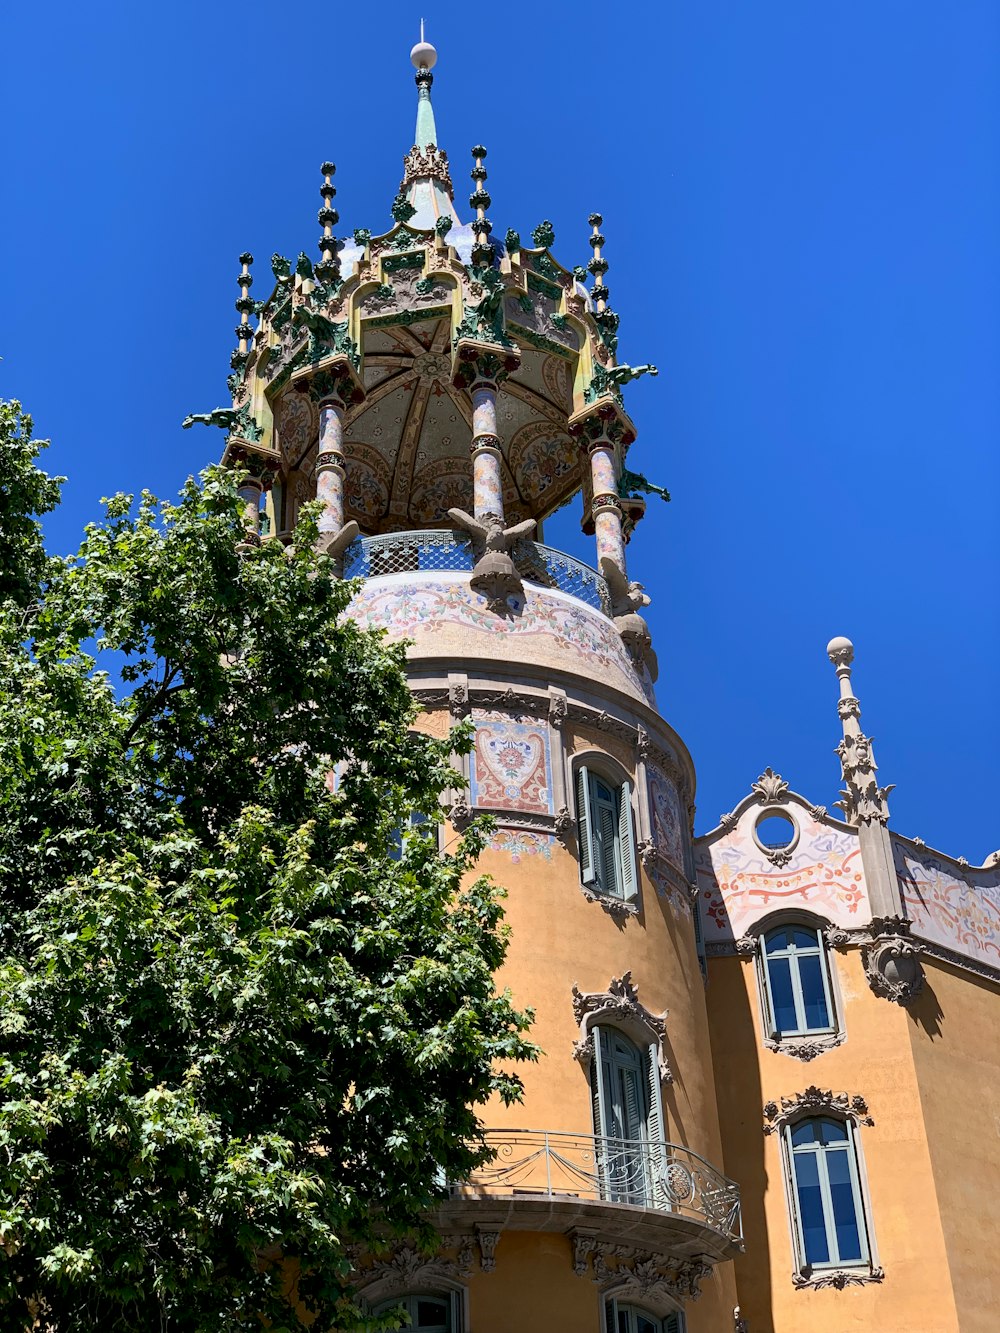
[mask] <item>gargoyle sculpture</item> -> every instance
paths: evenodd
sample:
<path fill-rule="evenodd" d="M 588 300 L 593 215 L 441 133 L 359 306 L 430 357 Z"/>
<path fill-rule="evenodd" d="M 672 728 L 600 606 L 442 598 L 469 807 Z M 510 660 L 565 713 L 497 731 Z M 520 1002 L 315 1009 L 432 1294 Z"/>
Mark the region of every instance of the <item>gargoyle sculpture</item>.
<path fill-rule="evenodd" d="M 351 520 L 344 524 L 337 534 L 325 533 L 320 535 L 317 545 L 320 552 L 329 556 L 334 561 L 337 573 L 341 574 L 343 557 L 347 549 L 359 535 L 360 529 L 357 521 Z"/>
<path fill-rule="evenodd" d="M 202 424 L 219 427 L 240 438 L 253 442 L 259 442 L 263 435 L 263 430 L 250 413 L 250 404 L 245 404 L 240 408 L 217 408 L 208 413 L 198 414 L 189 414 L 181 423 L 184 429 L 190 428 L 193 424 Z"/>
<path fill-rule="evenodd" d="M 182 420 L 182 428 L 187 429 L 196 424 L 204 424 L 210 426 L 217 426 L 227 430 L 232 430 L 238 423 L 239 418 L 237 409 L 217 408 L 208 413 L 190 414 Z"/>
<path fill-rule="evenodd" d="M 619 498 L 637 498 L 642 494 L 652 494 L 659 495 L 662 500 L 669 502 L 671 498 L 669 491 L 651 482 L 642 474 L 623 468 L 620 475 L 618 486 Z"/>
<path fill-rule="evenodd" d="M 291 271 L 291 265 L 290 260 L 276 252 L 271 256 L 271 269 L 277 283 L 282 284 L 286 284 L 290 281 Z"/>
<path fill-rule="evenodd" d="M 658 674 L 658 663 L 647 624 L 638 611 L 650 604 L 650 599 L 640 583 L 628 580 L 618 565 L 605 555 L 600 562 L 601 572 L 607 583 L 611 599 L 614 623 L 631 657 L 637 664 L 645 666 L 652 681 L 656 681 Z"/>
<path fill-rule="evenodd" d="M 517 541 L 530 536 L 535 531 L 536 521 L 531 518 L 508 528 L 500 518 L 490 515 L 480 520 L 457 508 L 448 510 L 448 515 L 456 526 L 470 533 L 475 561 L 470 582 L 471 586 L 485 597 L 491 610 L 502 615 L 508 611 L 508 597 L 523 594 L 523 585 L 510 553 Z"/>
<path fill-rule="evenodd" d="M 623 364 L 609 368 L 599 365 L 595 367 L 590 383 L 585 392 L 585 401 L 589 403 L 606 394 L 612 394 L 619 399 L 622 386 L 647 374 L 656 377 L 658 373 L 658 368 L 650 363 L 634 367 Z"/>

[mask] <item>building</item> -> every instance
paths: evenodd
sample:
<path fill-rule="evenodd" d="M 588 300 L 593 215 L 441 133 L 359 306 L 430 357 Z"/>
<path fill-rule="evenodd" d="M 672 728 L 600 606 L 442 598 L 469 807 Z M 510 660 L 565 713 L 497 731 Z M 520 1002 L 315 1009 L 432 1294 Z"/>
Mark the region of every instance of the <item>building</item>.
<path fill-rule="evenodd" d="M 321 538 L 344 576 L 364 580 L 351 613 L 410 641 L 409 675 L 427 730 L 442 736 L 456 718 L 472 718 L 476 743 L 450 794 L 450 826 L 490 810 L 499 826 L 482 866 L 508 887 L 512 950 L 500 981 L 538 1012 L 534 1035 L 546 1055 L 526 1071 L 524 1105 L 486 1109 L 496 1159 L 472 1180 L 454 1185 L 436 1220 L 444 1242 L 434 1255 L 403 1246 L 387 1259 L 360 1258 L 359 1279 L 371 1309 L 403 1299 L 417 1328 L 444 1333 L 678 1333 L 868 1329 L 930 1333 L 993 1329 L 1000 1300 L 1000 1076 L 1000 854 L 977 869 L 894 833 L 851 681 L 852 645 L 835 638 L 828 649 L 838 679 L 844 797 L 837 814 L 810 803 L 768 768 L 713 832 L 693 838 L 694 763 L 655 703 L 656 657 L 642 612 L 648 599 L 627 570 L 627 545 L 651 487 L 625 465 L 635 428 L 624 406 L 623 386 L 655 368 L 618 365 L 599 216 L 592 216 L 588 269 L 566 270 L 552 254 L 552 226 L 493 238 L 484 148 L 473 149 L 471 216 L 463 222 L 431 108 L 433 47 L 416 46 L 417 128 L 388 232 L 335 239 L 333 164 L 323 164 L 320 262 L 273 260 L 274 288 L 258 306 L 250 296 L 252 257 L 243 255 L 231 408 L 202 418 L 227 428 L 226 458 L 250 469 L 244 492 L 250 540 L 288 539 L 303 501 L 322 500 Z M 541 544 L 545 516 L 579 494 L 596 569 Z"/>

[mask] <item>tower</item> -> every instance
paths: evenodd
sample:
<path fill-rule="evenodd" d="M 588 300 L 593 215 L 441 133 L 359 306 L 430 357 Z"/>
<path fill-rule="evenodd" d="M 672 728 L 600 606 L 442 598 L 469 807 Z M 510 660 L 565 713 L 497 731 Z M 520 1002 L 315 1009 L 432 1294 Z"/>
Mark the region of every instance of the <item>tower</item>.
<path fill-rule="evenodd" d="M 684 744 L 655 707 L 657 663 L 642 611 L 649 599 L 627 570 L 627 541 L 653 487 L 625 466 L 636 429 L 625 408 L 623 387 L 656 367 L 621 365 L 599 214 L 590 215 L 587 266 L 567 269 L 555 258 L 553 226 L 543 220 L 524 244 L 514 230 L 493 237 L 484 146 L 472 148 L 470 213 L 456 207 L 450 160 L 438 142 L 431 93 L 436 52 L 423 39 L 412 51 L 417 91 L 416 133 L 387 231 L 337 239 L 332 162 L 322 166 L 319 260 L 272 258 L 273 288 L 261 302 L 251 300 L 251 256 L 242 255 L 231 407 L 199 418 L 227 429 L 225 459 L 246 468 L 247 541 L 289 540 L 300 504 L 321 500 L 320 538 L 343 577 L 363 580 L 350 614 L 409 642 L 408 673 L 425 728 L 441 736 L 458 717 L 471 719 L 475 747 L 456 775 L 444 838 L 480 810 L 493 814 L 497 828 L 480 866 L 507 887 L 512 946 L 500 982 L 537 1013 L 533 1036 L 545 1054 L 524 1072 L 524 1104 L 484 1110 L 496 1159 L 470 1180 L 454 1182 L 434 1221 L 445 1241 L 440 1251 L 359 1259 L 361 1293 L 371 1309 L 403 1298 L 416 1327 L 444 1330 L 571 1329 L 584 1333 L 671 1333 L 731 1327 L 736 1294 L 730 1259 L 741 1248 L 740 1192 L 724 1174 L 692 894 L 693 765 Z M 545 516 L 581 495 L 584 530 L 595 537 L 594 568 L 542 543 Z"/>
<path fill-rule="evenodd" d="M 483 811 L 497 824 L 480 866 L 507 887 L 511 950 L 499 981 L 534 1010 L 542 1058 L 524 1071 L 524 1103 L 483 1109 L 494 1160 L 467 1180 L 449 1182 L 434 1218 L 441 1245 L 357 1256 L 357 1282 L 370 1311 L 403 1303 L 413 1327 L 440 1333 L 564 1330 L 580 1333 L 783 1333 L 851 1327 L 938 1333 L 993 1328 L 1000 1292 L 994 1242 L 1000 1231 L 1000 1066 L 994 1035 L 1000 1010 L 1000 851 L 977 867 L 889 830 L 888 804 L 852 687 L 853 644 L 838 637 L 827 646 L 839 683 L 841 814 L 809 801 L 769 767 L 715 829 L 693 839 L 694 764 L 656 705 L 657 660 L 642 612 L 649 599 L 627 569 L 628 539 L 655 487 L 626 467 L 634 430 L 623 387 L 655 367 L 619 365 L 601 215 L 591 214 L 588 265 L 567 270 L 554 256 L 552 224 L 494 239 L 484 146 L 473 147 L 469 212 L 456 206 L 450 164 L 438 141 L 431 95 L 436 52 L 422 37 L 412 53 L 417 89 L 416 133 L 387 231 L 337 238 L 333 163 L 322 164 L 319 260 L 272 258 L 273 290 L 255 303 L 250 254 L 241 255 L 231 407 L 193 418 L 226 429 L 225 458 L 245 469 L 246 541 L 290 540 L 300 504 L 321 501 L 320 539 L 337 575 L 359 580 L 350 615 L 409 643 L 407 671 L 424 729 L 438 736 L 468 718 L 475 745 L 457 764 L 443 838 Z M 595 549 L 593 568 L 542 543 L 544 519 L 578 495 Z"/>

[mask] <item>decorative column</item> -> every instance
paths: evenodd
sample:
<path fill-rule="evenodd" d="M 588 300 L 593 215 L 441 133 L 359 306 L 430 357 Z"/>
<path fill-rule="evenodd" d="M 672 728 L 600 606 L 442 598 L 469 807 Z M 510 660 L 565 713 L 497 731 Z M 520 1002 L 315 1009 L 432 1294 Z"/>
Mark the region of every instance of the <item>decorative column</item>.
<path fill-rule="evenodd" d="M 480 373 L 481 367 L 477 365 L 477 375 L 470 388 L 473 420 L 471 449 L 473 469 L 474 518 L 481 520 L 492 518 L 502 521 L 504 517 L 502 485 L 500 440 L 498 435 L 496 402 L 498 387 L 496 380 L 487 378 Z"/>
<path fill-rule="evenodd" d="M 594 519 L 598 568 L 602 570 L 605 557 L 613 562 L 624 577 L 626 576 L 626 561 L 622 506 L 618 493 L 615 446 L 604 430 L 590 442 L 589 449 L 593 497 L 592 502 L 592 515 Z"/>
<path fill-rule="evenodd" d="M 332 540 L 340 533 L 344 525 L 344 495 L 346 472 L 343 442 L 345 403 L 338 397 L 329 392 L 319 402 L 320 425 L 317 456 L 315 468 L 317 497 L 323 506 L 318 525 L 321 540 Z"/>
<path fill-rule="evenodd" d="M 878 787 L 871 739 L 862 732 L 860 725 L 860 704 L 852 689 L 851 672 L 854 650 L 851 640 L 836 636 L 827 646 L 828 657 L 835 667 L 840 687 L 838 710 L 843 729 L 843 738 L 836 751 L 841 761 L 844 788 L 841 801 L 836 803 L 843 811 L 846 822 L 857 828 L 862 861 L 873 917 L 903 919 L 905 914 L 897 877 L 888 825 L 889 815 L 887 798 L 893 786 Z"/>
<path fill-rule="evenodd" d="M 246 544 L 252 546 L 260 544 L 260 504 L 264 489 L 262 477 L 251 475 L 238 487 L 238 493 L 244 506 L 246 537 Z"/>

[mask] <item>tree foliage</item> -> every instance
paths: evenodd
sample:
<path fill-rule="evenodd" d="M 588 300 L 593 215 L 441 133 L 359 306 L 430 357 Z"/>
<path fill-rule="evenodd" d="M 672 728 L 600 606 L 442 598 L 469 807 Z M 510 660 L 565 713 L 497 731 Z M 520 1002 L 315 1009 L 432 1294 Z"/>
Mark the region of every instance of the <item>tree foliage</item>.
<path fill-rule="evenodd" d="M 470 875 L 484 835 L 475 828 L 446 852 L 419 830 L 397 837 L 413 810 L 435 824 L 462 733 L 437 741 L 415 733 L 401 649 L 344 617 L 351 593 L 315 550 L 316 514 L 307 509 L 290 552 L 273 541 L 246 550 L 235 478 L 217 469 L 186 485 L 176 505 L 116 496 L 72 559 L 44 562 L 33 517 L 56 502 L 27 445 L 3 464 L 22 496 L 20 516 L 4 509 L 0 626 L 0 1330 L 23 1333 L 34 1320 L 58 1333 L 168 1329 L 177 1333 L 299 1327 L 288 1286 L 320 1329 L 352 1326 L 348 1242 L 418 1226 L 447 1179 L 459 1179 L 486 1156 L 475 1108 L 492 1095 L 519 1096 L 515 1062 L 533 1056 L 523 1015 L 493 983 L 507 946 L 497 889 Z"/>

